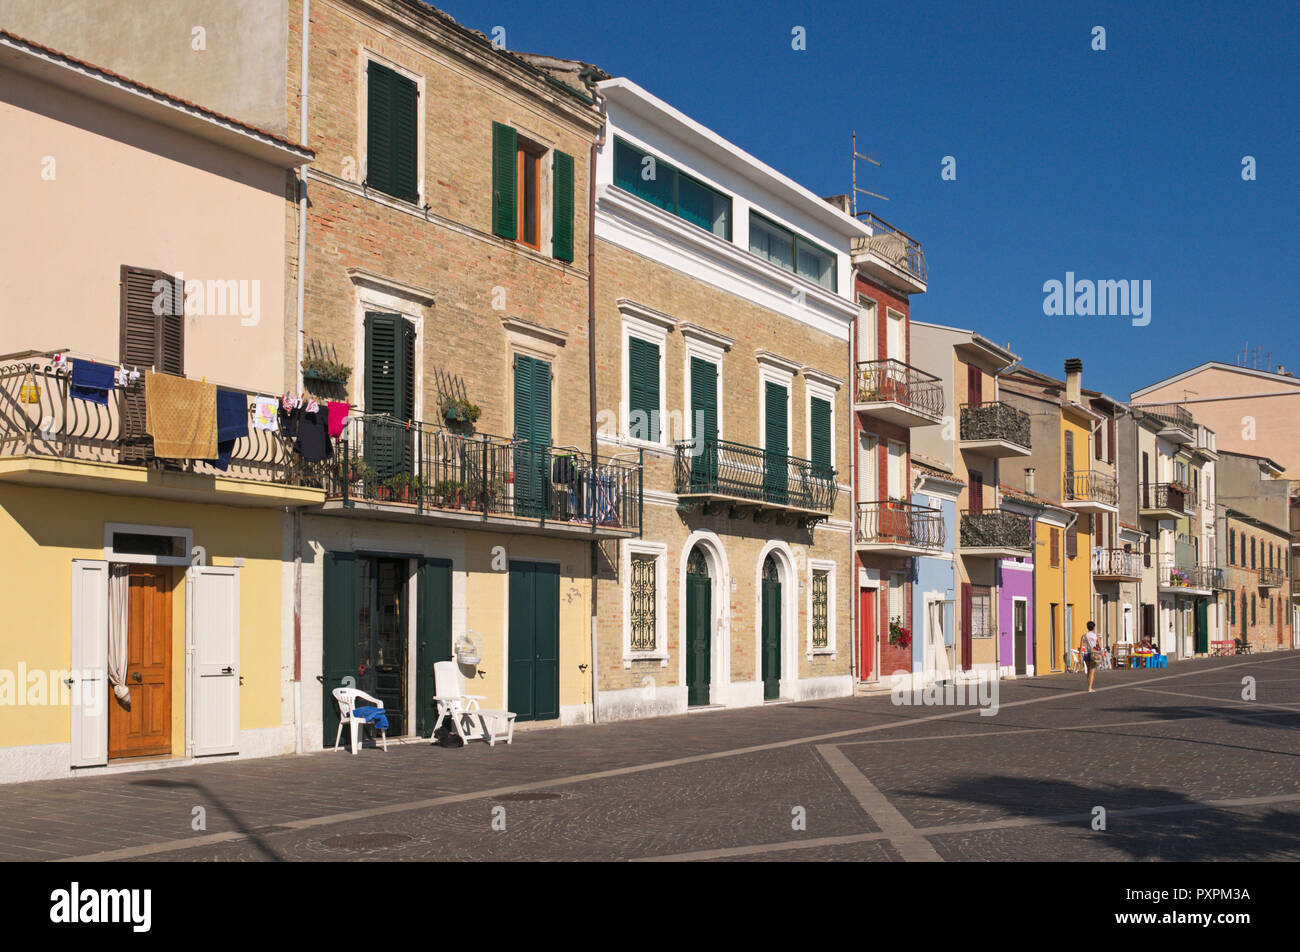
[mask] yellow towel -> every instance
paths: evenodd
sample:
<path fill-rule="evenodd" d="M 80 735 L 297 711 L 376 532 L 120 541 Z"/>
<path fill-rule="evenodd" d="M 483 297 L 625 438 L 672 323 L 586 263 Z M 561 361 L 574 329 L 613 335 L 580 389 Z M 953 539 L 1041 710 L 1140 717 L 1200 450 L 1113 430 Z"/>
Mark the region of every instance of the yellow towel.
<path fill-rule="evenodd" d="M 212 459 L 217 457 L 216 385 L 167 374 L 145 372 L 146 431 L 154 440 L 154 455 L 161 458 Z"/>

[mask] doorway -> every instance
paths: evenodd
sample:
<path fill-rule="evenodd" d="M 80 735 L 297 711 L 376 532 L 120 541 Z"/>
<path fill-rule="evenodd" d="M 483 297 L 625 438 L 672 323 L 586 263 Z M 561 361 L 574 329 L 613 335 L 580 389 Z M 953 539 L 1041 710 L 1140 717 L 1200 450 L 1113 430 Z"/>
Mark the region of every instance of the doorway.
<path fill-rule="evenodd" d="M 862 682 L 871 680 L 874 670 L 876 630 L 876 589 L 864 587 L 860 589 L 859 617 L 860 621 L 860 644 L 859 649 L 860 669 L 859 678 Z"/>
<path fill-rule="evenodd" d="M 171 568 L 163 566 L 135 565 L 128 573 L 126 686 L 130 696 L 125 702 L 110 692 L 108 759 L 171 755 L 172 745 L 172 587 Z"/>
<path fill-rule="evenodd" d="M 692 549 L 687 562 L 686 587 L 686 676 L 688 691 L 688 706 L 702 706 L 710 703 L 711 626 L 712 610 L 711 602 L 712 584 L 706 557 L 698 545 Z"/>
<path fill-rule="evenodd" d="M 559 568 L 558 564 L 526 561 L 510 561 L 509 566 L 508 709 L 517 713 L 517 721 L 547 720 L 559 718 Z"/>
<path fill-rule="evenodd" d="M 762 672 L 764 700 L 774 700 L 780 697 L 782 615 L 782 589 L 779 570 L 774 555 L 768 554 L 762 567 L 761 648 Z"/>
<path fill-rule="evenodd" d="M 1013 603 L 1014 647 L 1015 671 L 1017 676 L 1027 676 L 1027 603 L 1025 599 L 1015 598 Z"/>
<path fill-rule="evenodd" d="M 365 558 L 360 561 L 360 600 L 357 629 L 357 686 L 382 701 L 389 723 L 389 731 L 397 737 L 407 734 L 407 662 L 409 651 L 407 590 L 409 579 L 408 560 L 395 558 Z"/>

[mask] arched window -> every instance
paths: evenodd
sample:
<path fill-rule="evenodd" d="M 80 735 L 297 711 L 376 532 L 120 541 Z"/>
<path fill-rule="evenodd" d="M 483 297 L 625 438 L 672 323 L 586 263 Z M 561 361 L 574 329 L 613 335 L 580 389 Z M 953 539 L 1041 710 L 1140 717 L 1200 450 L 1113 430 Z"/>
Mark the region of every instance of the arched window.
<path fill-rule="evenodd" d="M 707 578 L 709 575 L 708 563 L 701 547 L 697 545 L 692 550 L 688 557 L 687 570 L 688 575 Z"/>

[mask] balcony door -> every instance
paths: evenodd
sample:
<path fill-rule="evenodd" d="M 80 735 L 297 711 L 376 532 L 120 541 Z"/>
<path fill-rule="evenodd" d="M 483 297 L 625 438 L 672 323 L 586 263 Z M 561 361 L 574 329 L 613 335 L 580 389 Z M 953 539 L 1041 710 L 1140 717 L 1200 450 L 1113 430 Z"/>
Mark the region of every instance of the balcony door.
<path fill-rule="evenodd" d="M 414 325 L 397 313 L 367 312 L 365 316 L 365 342 L 364 411 L 368 414 L 383 414 L 387 419 L 366 419 L 362 433 L 365 461 L 375 472 L 376 480 L 385 480 L 396 474 L 414 472 L 415 431 L 404 425 L 415 416 L 415 350 L 416 336 Z"/>
<path fill-rule="evenodd" d="M 762 567 L 761 590 L 761 656 L 764 700 L 774 700 L 780 697 L 782 627 L 782 587 L 780 573 L 774 555 L 768 554 Z"/>
<path fill-rule="evenodd" d="M 718 436 L 718 365 L 711 361 L 692 356 L 690 362 L 691 434 L 693 438 L 693 455 L 691 461 L 691 479 L 693 492 L 710 491 L 716 484 L 718 472 L 718 462 L 716 441 Z"/>
<path fill-rule="evenodd" d="M 765 425 L 764 460 L 764 495 L 769 502 L 784 505 L 788 497 L 788 461 L 789 447 L 788 416 L 789 394 L 787 387 L 765 380 L 764 392 Z"/>
<path fill-rule="evenodd" d="M 874 502 L 879 500 L 880 496 L 878 480 L 878 470 L 876 457 L 878 442 L 876 437 L 871 433 L 861 432 L 859 436 L 858 493 L 858 502 Z"/>
<path fill-rule="evenodd" d="M 548 449 L 551 443 L 552 397 L 552 370 L 549 362 L 518 353 L 515 358 L 513 399 L 514 403 L 514 500 L 516 515 L 540 518 L 546 514 L 549 477 L 547 470 Z"/>
<path fill-rule="evenodd" d="M 689 707 L 710 704 L 710 682 L 712 615 L 711 597 L 712 585 L 707 559 L 701 548 L 697 544 L 688 557 L 686 579 L 686 674 Z"/>

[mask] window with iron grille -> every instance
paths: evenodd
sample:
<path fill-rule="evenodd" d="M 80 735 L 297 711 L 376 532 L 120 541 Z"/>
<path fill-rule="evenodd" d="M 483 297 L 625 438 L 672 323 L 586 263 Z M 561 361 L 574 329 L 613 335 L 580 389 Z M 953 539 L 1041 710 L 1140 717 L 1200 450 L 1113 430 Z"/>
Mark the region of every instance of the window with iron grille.
<path fill-rule="evenodd" d="M 636 651 L 653 651 L 656 647 L 656 558 L 638 555 L 631 558 L 631 650 Z"/>
<path fill-rule="evenodd" d="M 829 638 L 828 619 L 828 592 L 829 572 L 824 570 L 813 571 L 812 588 L 812 644 L 814 649 L 828 647 Z"/>
<path fill-rule="evenodd" d="M 976 638 L 990 638 L 995 634 L 993 619 L 992 594 L 990 587 L 986 586 L 972 585 L 971 590 L 971 609 L 972 613 L 971 628 L 972 636 Z"/>

